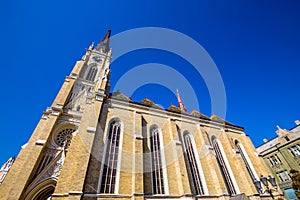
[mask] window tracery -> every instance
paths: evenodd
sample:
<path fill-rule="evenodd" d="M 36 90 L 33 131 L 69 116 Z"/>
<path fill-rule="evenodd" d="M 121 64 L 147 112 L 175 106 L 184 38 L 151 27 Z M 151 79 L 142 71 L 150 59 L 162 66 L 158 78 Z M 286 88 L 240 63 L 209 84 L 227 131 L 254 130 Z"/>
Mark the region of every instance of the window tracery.
<path fill-rule="evenodd" d="M 59 147 L 63 147 L 67 150 L 70 145 L 72 138 L 72 134 L 75 130 L 71 128 L 66 128 L 57 133 L 55 138 L 55 142 Z"/>

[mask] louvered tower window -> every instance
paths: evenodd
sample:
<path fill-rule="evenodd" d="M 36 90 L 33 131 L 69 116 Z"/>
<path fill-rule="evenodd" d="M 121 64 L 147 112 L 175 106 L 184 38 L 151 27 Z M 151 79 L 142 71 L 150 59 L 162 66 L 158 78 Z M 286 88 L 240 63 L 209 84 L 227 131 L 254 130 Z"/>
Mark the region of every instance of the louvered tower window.
<path fill-rule="evenodd" d="M 150 142 L 151 153 L 152 165 L 152 173 L 153 193 L 155 194 L 164 194 L 165 192 L 163 174 L 162 162 L 161 149 L 161 144 L 159 136 L 159 131 L 156 127 L 156 129 L 152 129 L 151 133 Z"/>
<path fill-rule="evenodd" d="M 218 163 L 222 173 L 225 183 L 227 190 L 230 195 L 232 195 L 236 194 L 236 193 L 235 189 L 233 185 L 233 181 L 231 179 L 229 172 L 228 166 L 226 166 L 226 164 L 220 148 L 218 140 L 214 137 L 212 140 L 213 147 L 215 151 Z"/>
<path fill-rule="evenodd" d="M 97 71 L 97 66 L 93 66 L 95 67 L 91 67 L 87 75 L 86 80 L 90 81 L 94 81 L 98 70 Z"/>
<path fill-rule="evenodd" d="M 202 195 L 204 194 L 202 182 L 201 184 L 201 178 L 199 172 L 199 167 L 198 167 L 192 142 L 191 137 L 187 132 L 184 136 L 184 141 L 186 149 L 185 148 L 188 163 L 187 164 L 189 168 L 188 170 L 190 171 L 194 188 L 197 195 Z"/>
<path fill-rule="evenodd" d="M 109 130 L 106 148 L 106 153 L 103 165 L 102 176 L 101 182 L 100 193 L 115 193 L 116 180 L 119 151 L 120 146 L 120 142 L 121 126 L 120 122 L 115 121 L 111 123 Z"/>

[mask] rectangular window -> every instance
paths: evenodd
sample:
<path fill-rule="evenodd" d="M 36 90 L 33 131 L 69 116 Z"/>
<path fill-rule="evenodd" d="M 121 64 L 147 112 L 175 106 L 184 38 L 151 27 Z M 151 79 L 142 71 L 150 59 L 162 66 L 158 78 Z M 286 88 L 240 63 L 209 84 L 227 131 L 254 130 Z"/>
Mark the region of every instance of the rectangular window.
<path fill-rule="evenodd" d="M 278 173 L 277 174 L 277 175 L 281 182 L 289 181 L 290 179 L 290 178 L 287 171 L 286 170 Z"/>
<path fill-rule="evenodd" d="M 271 157 L 267 158 L 271 166 L 275 165 L 274 164 L 270 158 Z"/>
<path fill-rule="evenodd" d="M 290 141 L 289 137 L 287 136 L 283 137 L 287 140 L 285 141 Z"/>
<path fill-rule="evenodd" d="M 270 161 L 272 164 L 273 165 L 277 165 L 281 163 L 281 161 L 277 155 L 276 154 L 272 156 L 270 156 Z"/>
<path fill-rule="evenodd" d="M 300 154 L 300 152 L 296 145 L 294 147 L 293 145 L 290 149 L 289 147 L 290 153 L 294 156 L 299 156 Z"/>

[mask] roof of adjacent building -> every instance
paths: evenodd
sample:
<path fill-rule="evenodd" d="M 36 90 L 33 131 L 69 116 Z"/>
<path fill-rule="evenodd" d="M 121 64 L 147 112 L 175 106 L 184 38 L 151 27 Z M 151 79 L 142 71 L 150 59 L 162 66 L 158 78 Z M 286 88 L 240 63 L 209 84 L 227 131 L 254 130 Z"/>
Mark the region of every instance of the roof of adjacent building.
<path fill-rule="evenodd" d="M 276 130 L 276 132 L 277 136 L 272 139 L 268 141 L 267 140 L 262 144 L 257 147 L 256 148 L 257 153 L 261 155 L 263 155 L 267 154 L 280 147 L 293 142 L 296 140 L 300 139 L 300 125 L 298 121 L 296 121 L 296 126 L 288 130 L 280 128 L 281 127 L 277 126 L 278 130 Z"/>

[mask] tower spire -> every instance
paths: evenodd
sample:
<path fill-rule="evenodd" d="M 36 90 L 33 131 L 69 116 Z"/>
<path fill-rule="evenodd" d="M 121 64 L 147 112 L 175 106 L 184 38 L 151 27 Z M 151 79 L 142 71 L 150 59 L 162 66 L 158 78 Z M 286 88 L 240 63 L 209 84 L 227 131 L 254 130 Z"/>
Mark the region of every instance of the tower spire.
<path fill-rule="evenodd" d="M 111 33 L 111 30 L 109 29 L 106 34 L 103 38 L 99 43 L 96 48 L 97 51 L 101 51 L 101 50 L 106 53 L 107 52 L 109 51 L 109 41 Z"/>
<path fill-rule="evenodd" d="M 178 89 L 176 89 L 177 93 L 178 103 L 178 105 L 181 110 L 182 111 L 187 112 L 186 108 L 180 95 Z"/>

